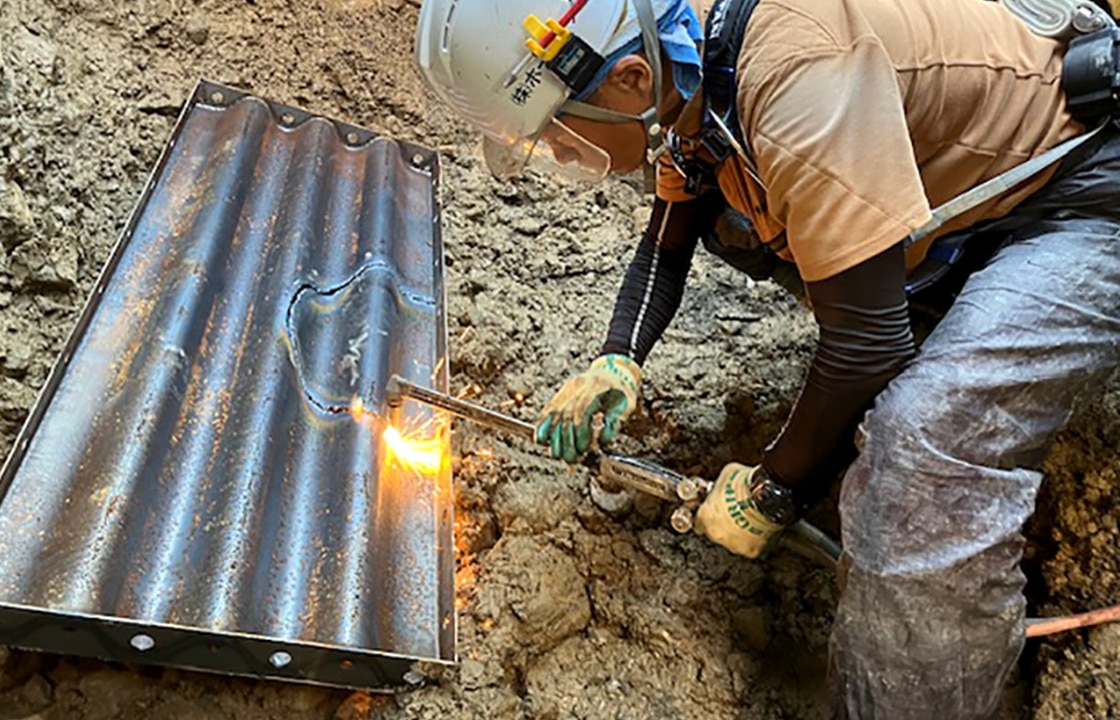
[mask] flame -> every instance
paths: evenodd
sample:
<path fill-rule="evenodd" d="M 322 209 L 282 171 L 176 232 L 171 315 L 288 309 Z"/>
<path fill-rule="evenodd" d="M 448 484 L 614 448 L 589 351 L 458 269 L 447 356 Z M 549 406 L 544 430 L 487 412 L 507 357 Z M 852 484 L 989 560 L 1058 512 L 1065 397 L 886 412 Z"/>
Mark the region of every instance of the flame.
<path fill-rule="evenodd" d="M 445 461 L 444 444 L 439 436 L 422 437 L 420 433 L 411 433 L 406 437 L 398 429 L 390 425 L 385 428 L 382 437 L 386 445 L 387 461 L 395 460 L 404 468 L 412 469 L 424 475 L 436 475 L 441 469 Z"/>
<path fill-rule="evenodd" d="M 439 430 L 441 423 L 438 417 L 431 418 L 422 424 L 408 423 L 402 428 L 395 427 L 384 418 L 366 406 L 362 398 L 356 394 L 352 399 L 348 409 L 353 420 L 358 423 L 373 421 L 373 427 L 383 428 L 380 432 L 384 447 L 382 466 L 396 465 L 400 469 L 414 471 L 422 475 L 435 476 L 450 462 L 449 449 L 444 436 Z"/>

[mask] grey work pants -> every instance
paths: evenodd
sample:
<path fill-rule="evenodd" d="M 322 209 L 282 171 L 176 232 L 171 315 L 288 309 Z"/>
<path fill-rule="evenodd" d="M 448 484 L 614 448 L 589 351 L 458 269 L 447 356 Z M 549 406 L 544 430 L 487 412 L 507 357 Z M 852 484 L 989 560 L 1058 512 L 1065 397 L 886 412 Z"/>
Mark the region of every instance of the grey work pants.
<path fill-rule="evenodd" d="M 838 717 L 881 720 L 990 718 L 998 712 L 1004 681 L 1024 646 L 1025 580 L 1019 566 L 1024 540 L 1020 530 L 1033 511 L 1042 476 L 1039 469 L 1052 439 L 1069 419 L 1077 396 L 1099 384 L 1120 361 L 1120 218 L 1112 217 L 1120 205 L 1120 142 L 1110 141 L 1093 162 L 1043 193 L 1031 209 L 1034 215 L 1009 234 L 984 267 L 970 276 L 958 298 L 912 362 L 880 396 L 860 427 L 864 449 L 845 477 L 841 497 L 844 586 L 831 641 L 830 671 Z"/>

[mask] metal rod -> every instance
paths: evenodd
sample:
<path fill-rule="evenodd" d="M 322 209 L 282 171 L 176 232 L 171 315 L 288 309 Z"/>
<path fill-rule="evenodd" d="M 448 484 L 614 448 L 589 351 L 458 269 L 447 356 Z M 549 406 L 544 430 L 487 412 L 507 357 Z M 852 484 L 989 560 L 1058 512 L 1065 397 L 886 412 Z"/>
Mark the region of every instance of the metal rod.
<path fill-rule="evenodd" d="M 386 403 L 390 409 L 398 408 L 404 400 L 409 398 L 446 411 L 454 415 L 533 440 L 535 433 L 535 425 L 486 408 L 415 384 L 395 374 L 386 385 Z"/>
<path fill-rule="evenodd" d="M 391 412 L 399 409 L 405 399 L 412 399 L 443 410 L 460 417 L 534 441 L 535 437 L 535 425 L 449 395 L 420 386 L 394 374 L 386 385 L 386 403 Z M 591 452 L 586 454 L 583 461 L 584 465 L 597 471 L 605 478 L 627 486 L 631 489 L 670 501 L 681 501 L 677 488 L 685 477 L 654 463 L 636 458 L 604 452 Z"/>
<path fill-rule="evenodd" d="M 585 456 L 584 464 L 598 471 L 603 478 L 637 491 L 671 502 L 682 502 L 683 498 L 679 496 L 678 487 L 686 478 L 668 469 L 654 463 L 634 457 L 592 451 Z"/>

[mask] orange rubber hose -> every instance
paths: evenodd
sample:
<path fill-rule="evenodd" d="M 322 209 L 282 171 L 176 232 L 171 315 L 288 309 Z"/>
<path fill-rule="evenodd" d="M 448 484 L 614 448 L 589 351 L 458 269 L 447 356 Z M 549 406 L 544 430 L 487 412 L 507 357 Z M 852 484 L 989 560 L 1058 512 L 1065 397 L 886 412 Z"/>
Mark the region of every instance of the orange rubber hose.
<path fill-rule="evenodd" d="M 1026 636 L 1030 638 L 1039 637 L 1063 631 L 1106 623 L 1120 620 L 1120 605 L 1113 606 L 1079 614 L 1045 619 L 1031 619 L 1027 621 Z"/>

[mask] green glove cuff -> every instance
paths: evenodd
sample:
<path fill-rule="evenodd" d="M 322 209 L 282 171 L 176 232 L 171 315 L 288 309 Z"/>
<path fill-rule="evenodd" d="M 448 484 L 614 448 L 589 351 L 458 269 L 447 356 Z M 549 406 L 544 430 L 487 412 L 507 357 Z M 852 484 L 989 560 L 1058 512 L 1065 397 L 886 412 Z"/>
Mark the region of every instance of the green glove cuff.
<path fill-rule="evenodd" d="M 642 374 L 641 367 L 630 357 L 620 354 L 608 354 L 599 357 L 591 363 L 590 370 L 604 369 L 621 380 L 635 396 L 642 381 Z"/>

